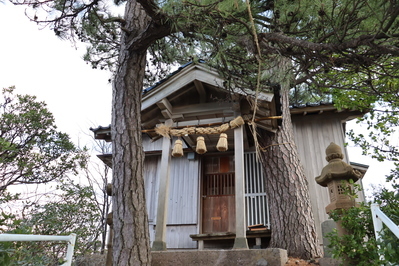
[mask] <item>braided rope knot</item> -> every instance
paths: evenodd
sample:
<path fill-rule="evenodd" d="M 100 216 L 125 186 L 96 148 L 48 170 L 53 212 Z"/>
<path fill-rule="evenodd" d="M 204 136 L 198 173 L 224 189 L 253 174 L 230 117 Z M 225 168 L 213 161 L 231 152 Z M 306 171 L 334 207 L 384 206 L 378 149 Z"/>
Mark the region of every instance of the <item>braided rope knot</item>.
<path fill-rule="evenodd" d="M 202 135 L 219 134 L 231 129 L 237 128 L 245 123 L 243 117 L 239 116 L 227 123 L 225 123 L 217 127 L 189 127 L 181 129 L 172 129 L 172 127 L 161 124 L 155 128 L 155 132 L 159 135 L 170 138 L 171 136 L 175 136 L 180 137 L 187 135 L 193 135 L 195 134 Z"/>

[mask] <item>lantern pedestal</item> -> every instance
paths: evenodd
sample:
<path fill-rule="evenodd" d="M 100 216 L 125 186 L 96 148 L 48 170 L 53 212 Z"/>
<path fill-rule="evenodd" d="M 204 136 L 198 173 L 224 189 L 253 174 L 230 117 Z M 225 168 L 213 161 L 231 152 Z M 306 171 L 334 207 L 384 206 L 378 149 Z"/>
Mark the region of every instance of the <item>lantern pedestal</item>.
<path fill-rule="evenodd" d="M 348 190 L 353 191 L 353 187 L 348 181 L 344 180 L 333 180 L 327 184 L 331 202 L 330 204 L 326 206 L 326 213 L 329 214 L 334 210 L 339 209 L 348 209 L 356 205 L 354 198 L 347 194 Z"/>
<path fill-rule="evenodd" d="M 336 210 L 345 210 L 350 208 L 356 206 L 355 200 L 351 195 L 353 191 L 353 187 L 352 183 L 357 181 L 362 177 L 361 173 L 343 161 L 344 156 L 340 147 L 334 143 L 331 143 L 326 150 L 326 159 L 329 163 L 322 170 L 321 175 L 315 178 L 316 182 L 320 185 L 328 188 L 330 199 L 330 204 L 326 206 L 326 213 L 329 214 Z M 339 236 L 345 235 L 351 233 L 341 226 L 342 221 L 338 220 L 336 226 Z M 351 265 L 349 261 L 344 260 L 342 265 Z"/>

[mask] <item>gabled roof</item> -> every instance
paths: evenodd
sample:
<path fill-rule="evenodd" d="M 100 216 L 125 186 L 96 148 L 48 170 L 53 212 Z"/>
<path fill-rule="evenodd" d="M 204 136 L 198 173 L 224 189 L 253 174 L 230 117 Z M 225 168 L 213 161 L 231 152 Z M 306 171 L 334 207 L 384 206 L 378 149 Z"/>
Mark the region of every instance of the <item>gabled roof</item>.
<path fill-rule="evenodd" d="M 362 112 L 357 110 L 351 109 L 338 109 L 333 103 L 320 102 L 316 103 L 310 103 L 298 105 L 294 105 L 290 106 L 290 112 L 292 116 L 306 116 L 310 115 L 329 114 L 335 114 L 339 113 L 341 117 L 342 121 L 348 121 L 362 116 L 367 112 Z"/>
<path fill-rule="evenodd" d="M 246 91 L 235 89 L 228 89 L 224 87 L 224 81 L 215 70 L 200 62 L 191 62 L 183 66 L 161 81 L 143 91 L 141 114 L 142 128 L 151 138 L 155 139 L 159 137 L 153 130 L 158 124 L 163 123 L 168 120 L 172 120 L 172 127 L 182 127 L 215 124 L 228 122 L 239 115 L 253 115 L 253 108 L 249 102 L 254 93 L 250 90 Z M 258 96 L 258 106 L 256 118 L 262 118 L 266 116 L 276 116 L 275 101 L 275 97 L 273 93 L 260 93 Z M 257 123 L 259 127 L 271 131 L 277 130 L 277 120 L 262 120 Z M 101 139 L 110 140 L 109 129 L 107 133 L 107 128 L 100 127 L 96 129 L 91 129 L 95 134 L 96 138 Z M 196 139 L 196 135 L 182 137 L 189 146 L 195 146 Z M 217 142 L 219 136 L 214 136 L 208 135 L 206 142 L 209 143 Z M 232 131 L 227 133 L 232 140 L 233 138 Z"/>
<path fill-rule="evenodd" d="M 205 99 L 206 95 L 204 89 L 200 87 L 201 85 L 214 88 L 224 92 L 226 95 L 231 93 L 244 96 L 255 95 L 254 91 L 248 90 L 245 91 L 237 89 L 231 89 L 234 91 L 230 91 L 224 87 L 224 81 L 215 70 L 200 62 L 198 63 L 191 62 L 185 65 L 184 65 L 170 75 L 166 78 L 155 84 L 155 85 L 144 90 L 142 102 L 142 110 L 144 110 L 161 99 L 162 98 L 167 97 L 178 90 L 195 88 L 189 84 L 197 83 L 194 85 L 202 103 Z M 274 93 L 259 93 L 258 99 L 262 101 L 269 102 L 273 101 Z"/>
<path fill-rule="evenodd" d="M 173 122 L 172 127 L 182 127 L 204 125 L 229 122 L 239 115 L 252 115 L 253 111 L 249 99 L 254 94 L 251 90 L 246 91 L 235 89 L 228 89 L 224 87 L 224 81 L 215 70 L 204 64 L 200 63 L 190 63 L 181 68 L 171 76 L 144 92 L 142 100 L 142 128 L 150 137 L 155 139 L 159 136 L 152 130 L 159 124 L 171 119 Z M 274 116 L 276 113 L 273 93 L 260 93 L 258 97 L 258 105 L 257 118 L 268 116 Z M 271 131 L 275 131 L 277 127 L 277 120 L 263 120 L 258 123 L 259 127 Z M 196 135 L 182 137 L 189 146 L 195 146 Z M 207 143 L 212 143 L 218 140 L 218 136 L 207 136 Z M 231 139 L 233 138 L 231 132 L 226 133 L 231 135 Z"/>
<path fill-rule="evenodd" d="M 151 86 L 143 90 L 143 94 L 144 94 L 151 90 L 155 88 L 166 81 L 170 78 L 172 77 L 188 66 L 195 63 L 192 61 L 191 61 L 187 63 L 183 65 L 182 65 L 176 70 L 169 74 L 163 79 L 157 82 Z M 206 63 L 202 60 L 197 61 L 199 62 L 202 63 Z"/>
<path fill-rule="evenodd" d="M 246 91 L 236 89 L 230 90 L 224 87 L 224 81 L 215 70 L 206 65 L 202 60 L 197 62 L 190 62 L 180 67 L 165 78 L 152 86 L 147 88 L 143 91 L 141 115 L 142 121 L 142 130 L 146 132 L 151 138 L 155 139 L 159 137 L 153 130 L 157 125 L 171 119 L 173 122 L 172 127 L 182 127 L 204 125 L 230 121 L 238 115 L 251 115 L 254 111 L 248 99 L 253 98 L 254 93 L 250 90 Z M 274 116 L 281 111 L 277 110 L 279 102 L 278 96 L 271 93 L 260 93 L 258 96 L 258 103 L 257 118 Z M 304 115 L 342 112 L 342 110 L 338 110 L 332 103 L 320 103 L 297 106 L 291 106 L 291 115 Z M 91 129 L 94 132 L 97 139 L 104 139 L 110 142 L 110 126 Z M 277 127 L 277 120 L 262 120 L 257 122 L 258 127 L 271 131 L 275 131 Z M 194 145 L 196 136 L 189 136 L 184 138 L 188 145 Z M 351 118 L 359 116 L 359 112 L 349 110 L 345 110 Z M 210 142 L 214 141 L 214 138 L 209 137 Z"/>

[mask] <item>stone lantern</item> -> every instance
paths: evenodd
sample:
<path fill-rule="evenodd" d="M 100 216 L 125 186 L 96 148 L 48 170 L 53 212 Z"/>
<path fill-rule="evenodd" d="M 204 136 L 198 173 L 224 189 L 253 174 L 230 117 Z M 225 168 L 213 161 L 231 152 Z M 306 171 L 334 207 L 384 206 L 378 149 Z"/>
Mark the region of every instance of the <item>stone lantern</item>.
<path fill-rule="evenodd" d="M 353 180 L 354 183 L 361 178 L 362 174 L 351 166 L 341 160 L 345 157 L 344 156 L 340 147 L 336 144 L 332 142 L 326 149 L 326 159 L 329 163 L 322 170 L 321 175 L 315 178 L 318 184 L 324 187 L 328 187 L 330 198 L 330 204 L 326 206 L 326 212 L 329 214 L 332 210 L 339 209 L 348 209 L 356 204 L 354 199 L 345 193 L 348 188 L 352 190 L 352 186 L 349 182 L 349 180 Z"/>

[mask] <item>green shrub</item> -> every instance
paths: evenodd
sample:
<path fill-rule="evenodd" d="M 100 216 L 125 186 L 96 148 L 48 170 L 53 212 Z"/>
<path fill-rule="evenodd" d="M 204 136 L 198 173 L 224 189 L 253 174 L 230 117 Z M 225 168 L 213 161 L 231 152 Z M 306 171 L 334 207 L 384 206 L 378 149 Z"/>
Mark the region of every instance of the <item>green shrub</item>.
<path fill-rule="evenodd" d="M 360 266 L 365 265 L 369 266 L 394 265 L 399 262 L 399 239 L 384 225 L 382 232 L 383 236 L 383 240 L 379 242 L 376 241 L 370 207 L 370 201 L 351 208 L 347 210 L 336 210 L 329 215 L 335 221 L 341 223 L 341 225 L 347 232 L 347 234 L 340 236 L 336 230 L 329 234 L 327 237 L 330 241 L 330 245 L 328 247 L 332 249 L 333 257 L 341 259 L 349 265 L 356 265 Z M 399 195 L 396 190 L 392 191 L 386 189 L 382 189 L 374 194 L 374 201 L 379 204 L 381 209 L 395 224 L 399 224 Z"/>

